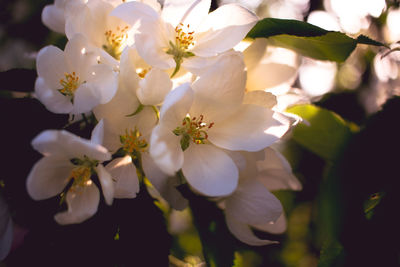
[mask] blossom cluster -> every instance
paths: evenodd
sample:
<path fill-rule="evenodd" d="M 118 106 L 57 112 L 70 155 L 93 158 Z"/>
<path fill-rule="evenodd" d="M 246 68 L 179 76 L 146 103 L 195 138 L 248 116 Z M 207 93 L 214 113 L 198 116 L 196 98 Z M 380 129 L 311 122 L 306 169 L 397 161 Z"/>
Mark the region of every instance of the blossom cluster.
<path fill-rule="evenodd" d="M 209 13 L 211 0 L 165 0 L 162 7 L 156 0 L 125 1 L 117 0 L 55 0 L 54 4 L 45 7 L 42 14 L 43 23 L 54 31 L 65 34 L 68 40 L 64 50 L 50 45 L 40 50 L 37 57 L 38 77 L 35 84 L 35 95 L 50 112 L 69 114 L 71 119 L 93 114 L 97 122 L 89 141 L 64 130 L 48 130 L 41 133 L 32 141 L 33 147 L 44 156 L 33 167 L 27 179 L 27 189 L 32 199 L 39 200 L 62 194 L 69 209 L 55 215 L 55 220 L 61 224 L 81 223 L 96 213 L 102 192 L 106 203 L 111 206 L 114 198 L 135 198 L 145 178 L 174 209 L 183 209 L 189 204 L 176 187 L 185 183 L 195 193 L 215 201 L 224 212 L 228 229 L 240 240 L 251 245 L 262 245 L 274 242 L 257 238 L 250 228 L 277 233 L 285 231 L 285 219 L 280 201 L 269 191 L 284 189 L 301 190 L 301 185 L 293 175 L 286 159 L 270 146 L 282 138 L 300 119 L 278 110 L 277 96 L 267 91 L 269 85 L 263 86 L 257 80 L 257 75 L 247 79 L 247 73 L 257 69 L 266 47 L 264 40 L 257 40 L 243 52 L 233 49 L 259 20 L 256 15 L 238 4 L 226 4 Z M 260 80 L 267 81 L 269 73 L 264 73 Z"/>

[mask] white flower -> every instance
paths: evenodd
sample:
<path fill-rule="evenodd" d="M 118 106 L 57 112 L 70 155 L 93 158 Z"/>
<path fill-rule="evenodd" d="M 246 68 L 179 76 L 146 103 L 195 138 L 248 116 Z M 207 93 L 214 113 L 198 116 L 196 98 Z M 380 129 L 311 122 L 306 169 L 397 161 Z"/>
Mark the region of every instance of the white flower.
<path fill-rule="evenodd" d="M 262 38 L 254 40 L 249 46 L 247 42 L 241 42 L 239 47 L 236 48 L 239 50 L 243 50 L 244 60 L 247 68 L 248 74 L 246 86 L 248 92 L 251 93 L 261 91 L 265 91 L 274 94 L 277 98 L 274 107 L 275 110 L 283 111 L 294 105 L 309 103 L 309 99 L 303 91 L 298 89 L 292 88 L 292 85 L 295 81 L 297 77 L 299 64 L 298 57 L 294 52 L 281 48 L 271 47 L 267 47 L 267 40 Z M 244 50 L 242 46 L 248 46 Z"/>
<path fill-rule="evenodd" d="M 64 52 L 53 46 L 49 46 L 45 47 L 39 51 L 36 62 L 38 75 L 35 85 L 35 93 L 38 99 L 45 105 L 47 109 L 55 113 L 69 113 L 76 114 L 90 112 L 96 105 L 107 103 L 114 95 L 117 89 L 117 74 L 109 66 L 97 63 L 97 55 L 92 51 L 85 38 L 81 35 L 75 35 L 67 44 Z"/>
<path fill-rule="evenodd" d="M 103 144 L 111 151 L 117 152 L 121 148 L 125 156 L 116 158 L 105 167 L 111 174 L 115 182 L 115 198 L 130 198 L 135 197 L 139 189 L 137 170 L 132 160 L 139 160 L 146 176 L 152 184 L 158 191 L 169 203 L 173 207 L 177 209 L 183 209 L 188 203 L 176 189 L 173 177 L 169 177 L 158 168 L 148 153 L 148 142 L 151 132 L 158 120 L 155 105 L 159 104 L 163 101 L 165 96 L 171 89 L 172 83 L 167 74 L 161 70 L 154 68 L 141 70 L 138 76 L 136 73 L 137 69 L 135 65 L 135 51 L 132 49 L 125 49 L 121 57 L 119 83 L 119 88 L 114 98 L 109 103 L 95 107 L 94 112 L 97 119 L 103 119 L 105 123 L 105 132 Z M 131 115 L 136 112 L 137 110 L 137 114 Z"/>
<path fill-rule="evenodd" d="M 209 196 L 220 196 L 227 195 L 233 192 L 237 185 L 238 179 L 238 170 L 232 159 L 222 149 L 233 150 L 258 151 L 276 142 L 290 128 L 290 122 L 287 118 L 265 107 L 249 104 L 243 104 L 245 77 L 244 65 L 240 54 L 233 52 L 227 54 L 223 57 L 191 86 L 187 84 L 182 85 L 168 94 L 160 111 L 160 123 L 153 130 L 150 141 L 150 153 L 154 160 L 165 173 L 173 175 L 181 169 L 188 182 L 196 191 Z"/>
<path fill-rule="evenodd" d="M 230 230 L 239 240 L 250 245 L 264 245 L 274 243 L 274 241 L 260 239 L 252 233 L 252 228 L 266 232 L 277 234 L 283 233 L 286 229 L 286 219 L 279 201 L 270 191 L 277 190 L 301 190 L 302 186 L 295 176 L 292 173 L 290 165 L 280 153 L 271 148 L 267 148 L 258 152 L 242 152 L 232 155 L 240 170 L 240 181 L 237 190 L 231 195 L 221 201 L 218 205 L 225 209 L 225 214 L 227 225 Z"/>
<path fill-rule="evenodd" d="M 110 12 L 114 9 L 114 5 L 107 1 L 99 0 L 90 0 L 75 7 L 71 15 L 67 17 L 66 21 L 65 30 L 67 36 L 70 40 L 75 34 L 81 34 L 94 46 L 100 49 L 100 51 L 102 57 L 101 62 L 108 62 L 112 65 L 117 65 L 116 59 L 118 61 L 123 50 L 127 45 L 131 45 L 133 41 L 132 35 L 133 31 L 132 27 L 117 17 L 110 16 Z"/>
<path fill-rule="evenodd" d="M 105 200 L 108 205 L 112 205 L 114 190 L 112 180 L 110 175 L 101 163 L 111 159 L 111 156 L 107 149 L 99 144 L 102 138 L 102 120 L 93 131 L 91 140 L 84 139 L 63 130 L 59 131 L 55 130 L 46 130 L 33 139 L 32 146 L 39 152 L 45 156 L 33 166 L 33 167 L 27 178 L 27 190 L 30 196 L 35 200 L 40 200 L 49 198 L 57 195 L 63 192 L 68 184 L 72 183 L 65 196 L 69 210 L 55 214 L 55 220 L 60 224 L 65 224 L 80 223 L 94 215 L 97 210 L 100 197 L 99 189 L 91 179 L 92 174 L 97 174 L 100 182 Z"/>
<path fill-rule="evenodd" d="M 0 261 L 2 261 L 8 254 L 11 248 L 12 243 L 13 239 L 13 223 L 6 203 L 0 194 Z"/>
<path fill-rule="evenodd" d="M 283 209 L 280 201 L 263 186 L 260 182 L 255 179 L 242 179 L 234 193 L 225 199 L 224 203 L 225 209 L 225 217 L 228 228 L 234 236 L 243 242 L 250 245 L 257 246 L 278 243 L 275 241 L 261 239 L 254 235 L 251 229 L 251 226 L 256 225 L 274 224 L 283 213 Z"/>
<path fill-rule="evenodd" d="M 256 23 L 258 19 L 256 15 L 238 4 L 223 5 L 208 15 L 211 0 L 165 0 L 161 15 L 156 11 L 147 5 L 136 2 L 131 2 L 118 6 L 111 14 L 117 16 L 131 25 L 136 24 L 140 19 L 139 33 L 134 36 L 135 40 L 135 44 L 141 57 L 148 63 L 153 66 L 163 69 L 175 68 L 172 77 L 176 74 L 181 65 L 190 70 L 193 68 L 199 68 L 208 62 L 203 60 L 197 60 L 198 57 L 203 58 L 210 58 L 227 51 L 237 44 L 245 37 L 247 33 Z"/>
<path fill-rule="evenodd" d="M 41 16 L 43 24 L 45 25 L 52 30 L 59 33 L 64 34 L 65 30 L 65 7 L 67 0 L 54 0 L 54 4 L 48 5 L 46 5 L 42 11 L 42 15 Z"/>

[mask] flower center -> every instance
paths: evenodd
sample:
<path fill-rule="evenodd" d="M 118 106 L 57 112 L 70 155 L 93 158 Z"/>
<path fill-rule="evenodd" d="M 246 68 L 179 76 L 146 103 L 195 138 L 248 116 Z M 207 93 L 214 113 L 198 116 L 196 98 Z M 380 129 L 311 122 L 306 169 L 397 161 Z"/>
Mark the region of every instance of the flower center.
<path fill-rule="evenodd" d="M 133 155 L 135 155 L 135 152 L 144 152 L 148 149 L 148 145 L 147 141 L 143 138 L 141 133 L 135 128 L 135 130 L 128 130 L 128 128 L 125 132 L 125 135 L 121 135 L 120 137 L 120 141 L 122 145 L 122 149 L 128 154 L 132 156 Z"/>
<path fill-rule="evenodd" d="M 189 31 L 189 29 L 190 25 L 188 24 L 186 25 L 186 29 L 185 31 L 184 26 L 181 22 L 175 29 L 176 35 L 176 44 L 179 48 L 183 50 L 187 50 L 189 47 L 194 45 L 193 37 L 194 31 Z"/>
<path fill-rule="evenodd" d="M 80 83 L 79 78 L 74 71 L 71 73 L 64 73 L 65 78 L 60 80 L 60 85 L 61 83 L 62 88 L 58 90 L 59 92 L 65 96 L 71 97 L 71 101 L 77 88 L 80 86 L 81 82 Z"/>
<path fill-rule="evenodd" d="M 105 32 L 106 41 L 107 43 L 103 45 L 103 49 L 112 56 L 116 59 L 119 60 L 122 53 L 123 48 L 128 38 L 128 34 L 129 26 L 126 26 L 122 28 L 118 26 L 115 31 L 109 30 Z"/>
<path fill-rule="evenodd" d="M 208 138 L 207 130 L 213 127 L 214 123 L 207 123 L 203 121 L 204 117 L 205 116 L 201 115 L 197 118 L 195 117 L 191 118 L 188 116 L 183 119 L 182 125 L 173 130 L 173 133 L 178 136 L 182 136 L 180 143 L 183 151 L 187 149 L 190 144 L 190 140 L 196 144 L 205 144 Z"/>
<path fill-rule="evenodd" d="M 166 51 L 166 53 L 172 55 L 176 64 L 175 70 L 171 76 L 172 78 L 179 70 L 182 62 L 184 58 L 195 56 L 192 52 L 186 50 L 191 48 L 194 44 L 194 36 L 193 38 L 194 31 L 189 31 L 189 23 L 184 30 L 184 26 L 181 22 L 175 29 L 175 43 L 171 41 L 169 43 L 170 47 Z"/>
<path fill-rule="evenodd" d="M 146 75 L 151 69 L 151 67 L 147 68 L 148 69 L 144 68 L 137 68 L 136 71 L 139 77 L 143 79 L 143 77 L 144 79 Z"/>
<path fill-rule="evenodd" d="M 92 184 L 91 176 L 94 172 L 94 167 L 98 165 L 99 162 L 96 160 L 92 160 L 90 159 L 86 156 L 85 155 L 83 159 L 75 158 L 71 159 L 71 161 L 76 167 L 73 168 L 70 174 L 69 179 L 73 179 L 73 183 L 70 189 L 70 190 L 74 190 L 77 187 L 81 187 L 88 186 Z"/>
<path fill-rule="evenodd" d="M 70 175 L 70 179 L 74 179 L 72 187 L 76 187 L 77 186 L 82 187 L 90 185 L 92 182 L 90 179 L 92 172 L 90 167 L 86 166 L 77 166 L 72 170 Z"/>

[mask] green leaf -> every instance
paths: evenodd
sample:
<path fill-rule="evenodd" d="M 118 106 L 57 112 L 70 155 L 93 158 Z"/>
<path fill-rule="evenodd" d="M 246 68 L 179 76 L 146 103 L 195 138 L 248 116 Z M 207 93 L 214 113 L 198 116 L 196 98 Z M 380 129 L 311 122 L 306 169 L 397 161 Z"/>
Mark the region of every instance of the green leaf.
<path fill-rule="evenodd" d="M 328 240 L 326 241 L 325 241 L 321 250 L 320 259 L 318 263 L 318 267 L 325 267 L 340 266 L 338 264 L 343 256 L 343 251 L 344 251 L 343 247 L 338 241 L 334 240 Z"/>
<path fill-rule="evenodd" d="M 311 105 L 298 105 L 287 110 L 288 112 L 296 114 L 300 116 L 307 121 L 311 125 L 302 124 L 298 125 L 293 131 L 293 139 L 302 146 L 326 160 L 335 160 L 340 153 L 345 147 L 352 135 L 349 125 L 337 114 L 328 110 Z"/>
<path fill-rule="evenodd" d="M 356 44 L 355 40 L 349 37 L 344 34 L 337 32 L 329 32 L 325 34 L 320 36 L 311 37 L 293 36 L 285 34 L 271 37 L 271 44 L 277 46 L 287 48 L 293 50 L 301 55 L 309 57 L 320 60 L 328 60 L 338 62 L 344 62 L 351 53 L 355 48 Z"/>
<path fill-rule="evenodd" d="M 248 34 L 247 37 L 252 38 L 269 38 L 271 44 L 273 45 L 291 49 L 302 55 L 320 60 L 328 60 L 338 62 L 342 62 L 346 60 L 358 44 L 365 44 L 379 46 L 387 46 L 381 43 L 371 39 L 361 34 L 356 40 L 340 32 L 329 31 L 305 22 L 294 20 L 266 18 L 259 21 Z"/>
<path fill-rule="evenodd" d="M 372 217 L 374 213 L 374 209 L 380 202 L 382 198 L 385 194 L 385 192 L 379 192 L 371 195 L 364 203 L 364 212 L 367 219 L 370 220 Z"/>

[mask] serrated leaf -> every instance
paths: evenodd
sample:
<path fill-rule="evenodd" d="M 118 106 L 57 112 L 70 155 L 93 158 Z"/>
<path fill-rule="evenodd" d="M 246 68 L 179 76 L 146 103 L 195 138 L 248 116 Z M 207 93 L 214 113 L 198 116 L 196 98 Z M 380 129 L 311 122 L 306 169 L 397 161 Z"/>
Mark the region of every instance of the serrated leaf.
<path fill-rule="evenodd" d="M 287 111 L 298 115 L 310 123 L 310 125 L 301 124 L 296 127 L 293 132 L 293 139 L 302 146 L 318 155 L 326 160 L 335 160 L 346 145 L 352 135 L 352 133 L 348 125 L 340 116 L 333 112 L 313 105 L 298 105 L 287 110 Z"/>
<path fill-rule="evenodd" d="M 272 45 L 291 49 L 304 56 L 320 60 L 326 60 L 338 62 L 342 62 L 346 60 L 358 44 L 365 44 L 379 46 L 387 46 L 361 34 L 356 40 L 342 33 L 334 31 L 329 31 L 305 22 L 293 20 L 270 18 L 266 18 L 259 21 L 248 34 L 247 37 L 252 38 L 269 38 Z"/>

